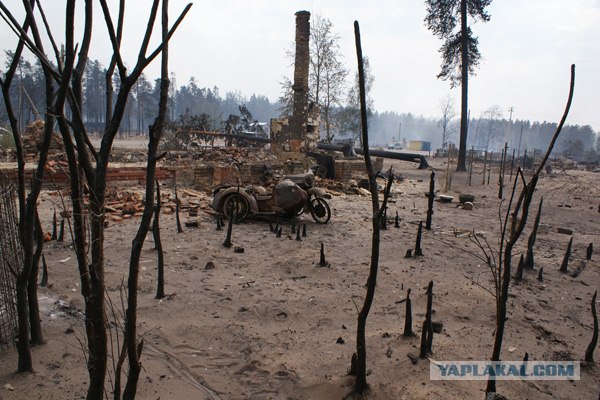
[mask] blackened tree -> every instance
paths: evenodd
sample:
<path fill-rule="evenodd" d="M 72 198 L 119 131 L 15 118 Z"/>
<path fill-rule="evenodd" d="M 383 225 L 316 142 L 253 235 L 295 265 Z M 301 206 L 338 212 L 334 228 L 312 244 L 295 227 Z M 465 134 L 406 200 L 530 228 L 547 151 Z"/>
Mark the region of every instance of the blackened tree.
<path fill-rule="evenodd" d="M 425 20 L 426 26 L 436 36 L 445 41 L 440 50 L 443 59 L 441 71 L 437 77 L 451 82 L 451 87 L 461 85 L 461 116 L 459 154 L 457 166 L 457 171 L 466 171 L 466 154 L 468 119 L 468 75 L 474 73 L 475 68 L 478 64 L 481 56 L 478 49 L 478 41 L 466 23 L 469 16 L 474 20 L 489 21 L 490 16 L 484 9 L 490 5 L 493 0 L 425 0 L 427 14 Z"/>

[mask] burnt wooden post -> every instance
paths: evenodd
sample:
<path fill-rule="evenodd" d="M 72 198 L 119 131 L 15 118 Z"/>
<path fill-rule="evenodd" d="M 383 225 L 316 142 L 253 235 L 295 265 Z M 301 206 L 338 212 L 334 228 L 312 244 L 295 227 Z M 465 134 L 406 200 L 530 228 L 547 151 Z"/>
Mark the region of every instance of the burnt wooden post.
<path fill-rule="evenodd" d="M 595 291 L 591 302 L 591 308 L 593 319 L 593 333 L 591 341 L 588 346 L 585 352 L 585 361 L 590 363 L 594 362 L 593 355 L 595 349 L 597 344 L 598 336 L 598 320 L 596 310 L 596 301 L 597 291 Z"/>
<path fill-rule="evenodd" d="M 432 350 L 432 339 L 433 335 L 432 316 L 432 295 L 433 281 L 430 281 L 428 286 L 427 293 L 428 297 L 427 304 L 426 318 L 423 324 L 422 336 L 421 337 L 420 353 L 419 358 L 426 358 L 428 354 L 431 354 Z"/>
<path fill-rule="evenodd" d="M 325 243 L 321 242 L 320 257 L 320 261 L 318 265 L 320 267 L 328 267 L 331 265 L 325 260 L 324 244 Z"/>
<path fill-rule="evenodd" d="M 181 224 L 180 215 L 180 203 L 178 198 L 177 187 L 175 184 L 175 198 L 176 208 L 175 212 L 176 214 L 176 218 L 177 232 L 179 233 L 183 233 L 183 229 Z"/>
<path fill-rule="evenodd" d="M 223 244 L 224 247 L 228 248 L 232 247 L 232 243 L 231 240 L 233 221 L 236 217 L 237 206 L 235 208 L 233 202 L 229 202 L 229 214 L 226 238 Z"/>
<path fill-rule="evenodd" d="M 510 176 L 509 181 L 513 182 L 512 181 L 514 167 L 515 155 L 515 149 L 513 149 L 511 161 L 511 162 Z"/>
<path fill-rule="evenodd" d="M 57 219 L 56 210 L 54 210 L 53 216 L 52 229 L 52 233 L 51 240 L 53 240 L 53 241 L 57 240 Z"/>
<path fill-rule="evenodd" d="M 412 308 L 411 301 L 410 297 L 411 289 L 408 289 L 407 292 L 406 301 L 405 299 L 406 305 L 405 320 L 403 336 L 406 337 L 410 337 L 414 336 L 414 333 L 412 329 Z"/>
<path fill-rule="evenodd" d="M 523 268 L 532 269 L 534 268 L 534 260 L 533 247 L 535 243 L 538 229 L 540 221 L 543 202 L 543 197 L 540 201 L 533 228 L 528 240 L 527 250 Z"/>
<path fill-rule="evenodd" d="M 395 220 L 395 228 L 399 228 L 400 227 L 399 222 L 399 216 L 398 211 L 396 211 Z"/>
<path fill-rule="evenodd" d="M 484 157 L 483 175 L 482 185 L 485 185 L 486 178 L 487 166 L 487 162 L 488 152 L 486 149 Z"/>
<path fill-rule="evenodd" d="M 567 271 L 569 260 L 571 253 L 573 239 L 572 236 L 568 244 L 567 249 L 563 258 L 563 260 L 560 268 L 560 272 L 566 273 Z"/>
<path fill-rule="evenodd" d="M 506 157 L 507 145 L 505 142 L 505 146 L 502 151 L 500 163 L 499 178 L 499 188 L 498 197 L 499 199 L 503 199 L 504 176 L 504 172 Z"/>
<path fill-rule="evenodd" d="M 432 171 L 430 177 L 430 183 L 428 199 L 428 206 L 426 224 L 426 228 L 427 230 L 431 230 L 431 226 L 433 211 L 433 207 L 435 195 L 435 173 L 436 172 Z"/>
<path fill-rule="evenodd" d="M 48 284 L 48 273 L 47 266 L 44 253 L 43 255 L 42 253 L 42 276 L 40 284 L 41 287 L 46 287 Z"/>
<path fill-rule="evenodd" d="M 590 243 L 587 248 L 586 251 L 586 260 L 591 260 L 593 251 L 593 243 Z"/>
<path fill-rule="evenodd" d="M 490 166 L 488 170 L 487 184 L 488 186 L 490 185 L 491 173 L 491 166 L 493 159 L 493 152 L 490 152 Z"/>
<path fill-rule="evenodd" d="M 421 220 L 419 224 L 414 253 L 415 256 L 423 256 L 423 253 L 421 247 L 421 243 L 422 231 L 423 225 Z"/>
<path fill-rule="evenodd" d="M 59 233 L 57 241 L 59 242 L 63 242 L 64 240 L 65 218 L 62 218 L 61 221 Z"/>

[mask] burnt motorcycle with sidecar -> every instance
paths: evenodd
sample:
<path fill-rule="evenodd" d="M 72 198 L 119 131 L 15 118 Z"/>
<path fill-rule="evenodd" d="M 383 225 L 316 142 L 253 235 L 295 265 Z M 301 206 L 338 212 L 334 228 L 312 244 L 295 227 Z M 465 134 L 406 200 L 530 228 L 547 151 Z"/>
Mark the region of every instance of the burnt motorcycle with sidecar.
<path fill-rule="evenodd" d="M 238 185 L 227 184 L 218 186 L 213 192 L 212 208 L 227 218 L 234 218 L 234 221 L 239 222 L 252 217 L 258 218 L 263 217 L 267 218 L 288 217 L 292 218 L 308 212 L 318 224 L 325 224 L 331 219 L 331 210 L 325 198 L 329 197 L 322 189 L 314 186 L 314 176 L 311 172 L 307 174 L 283 176 L 281 180 L 273 186 L 271 193 L 261 186 L 250 185 L 245 187 Z"/>

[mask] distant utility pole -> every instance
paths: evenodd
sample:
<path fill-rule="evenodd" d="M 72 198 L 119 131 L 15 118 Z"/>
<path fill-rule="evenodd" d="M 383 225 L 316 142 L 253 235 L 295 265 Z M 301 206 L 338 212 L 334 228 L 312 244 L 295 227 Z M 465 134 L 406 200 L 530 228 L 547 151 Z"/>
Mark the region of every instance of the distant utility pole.
<path fill-rule="evenodd" d="M 403 123 L 399 122 L 398 140 L 399 143 L 401 140 L 401 132 L 402 124 Z"/>
<path fill-rule="evenodd" d="M 517 158 L 521 157 L 520 156 L 520 152 L 522 140 L 523 130 L 523 124 L 521 124 L 520 136 L 519 141 L 517 154 Z"/>
<path fill-rule="evenodd" d="M 510 129 L 512 120 L 512 116 L 514 109 L 515 108 L 511 106 L 508 110 L 509 112 L 509 118 L 506 135 L 505 142 L 506 143 L 508 143 L 509 139 Z M 512 146 L 512 140 L 511 142 L 511 148 Z"/>

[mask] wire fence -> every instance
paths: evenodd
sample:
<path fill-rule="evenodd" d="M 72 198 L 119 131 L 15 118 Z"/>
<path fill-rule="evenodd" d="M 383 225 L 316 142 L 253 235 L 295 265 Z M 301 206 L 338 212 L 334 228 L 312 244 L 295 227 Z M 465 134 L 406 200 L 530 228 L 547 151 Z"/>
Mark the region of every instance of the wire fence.
<path fill-rule="evenodd" d="M 15 199 L 16 195 L 14 187 L 5 175 L 0 173 L 0 350 L 7 350 L 14 347 L 17 328 L 16 296 L 15 277 L 14 272 L 18 272 L 22 266 L 23 254 L 19 238 L 18 221 L 15 208 Z"/>

